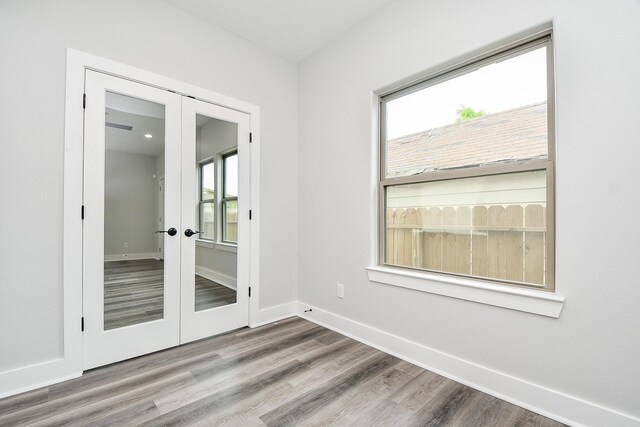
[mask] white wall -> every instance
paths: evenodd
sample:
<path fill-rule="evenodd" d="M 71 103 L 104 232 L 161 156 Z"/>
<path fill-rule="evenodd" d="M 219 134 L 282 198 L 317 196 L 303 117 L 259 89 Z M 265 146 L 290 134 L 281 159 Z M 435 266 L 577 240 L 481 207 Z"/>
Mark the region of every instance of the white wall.
<path fill-rule="evenodd" d="M 105 258 L 121 257 L 125 254 L 154 254 L 158 252 L 158 236 L 155 232 L 157 228 L 158 204 L 159 195 L 156 176 L 156 160 L 158 156 L 154 156 L 110 150 L 105 150 Z"/>
<path fill-rule="evenodd" d="M 637 243 L 640 239 L 637 221 L 640 203 L 638 159 L 640 154 L 637 125 L 640 108 L 640 4 L 637 0 L 599 1 L 529 1 L 493 0 L 484 2 L 437 0 L 398 0 L 299 64 L 299 228 L 299 301 L 520 379 L 638 417 L 640 412 L 640 294 Z M 372 142 L 372 92 L 553 19 L 554 23 L 557 90 L 557 293 L 567 298 L 560 319 L 556 319 L 369 282 L 364 268 L 371 265 L 374 201 L 375 146 Z M 344 301 L 336 298 L 336 281 L 346 284 Z"/>
<path fill-rule="evenodd" d="M 70 47 L 144 69 L 261 106 L 261 210 L 255 213 L 261 218 L 261 263 L 260 268 L 261 308 L 294 301 L 297 258 L 297 188 L 296 171 L 297 73 L 295 65 L 158 0 L 125 1 L 71 0 L 45 1 L 0 1 L 0 55 L 3 59 L 0 69 L 0 188 L 2 236 L 0 247 L 0 372 L 62 356 L 62 272 L 63 158 L 66 48 Z M 282 211 L 280 194 L 288 194 L 289 210 Z M 278 251 L 273 250 L 273 243 L 278 242 Z"/>

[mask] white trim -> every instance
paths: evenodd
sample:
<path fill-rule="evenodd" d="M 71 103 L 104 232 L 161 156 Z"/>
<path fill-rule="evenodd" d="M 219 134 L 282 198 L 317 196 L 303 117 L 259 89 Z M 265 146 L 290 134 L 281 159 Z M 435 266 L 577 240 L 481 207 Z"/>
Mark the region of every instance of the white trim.
<path fill-rule="evenodd" d="M 238 289 L 237 288 L 237 279 L 219 272 L 195 265 L 195 274 L 198 275 L 234 290 Z"/>
<path fill-rule="evenodd" d="M 63 376 L 56 376 L 56 374 L 65 363 L 64 359 L 56 359 L 47 362 L 0 373 L 0 378 L 2 381 L 4 391 L 0 392 L 0 399 L 27 392 L 61 382 L 80 377 L 83 371 L 74 372 Z M 29 381 L 41 381 L 39 382 L 32 382 L 27 385 L 19 386 Z"/>
<path fill-rule="evenodd" d="M 367 267 L 369 281 L 386 284 L 449 297 L 541 315 L 558 319 L 564 305 L 564 298 L 552 293 L 490 283 L 462 277 L 386 267 Z"/>
<path fill-rule="evenodd" d="M 106 262 L 111 261 L 132 260 L 153 259 L 160 259 L 159 253 L 132 253 L 130 254 L 116 254 L 106 255 L 105 253 L 104 259 Z"/>
<path fill-rule="evenodd" d="M 14 395 L 26 392 L 81 376 L 82 372 L 81 368 L 75 371 L 69 371 L 69 361 L 62 358 L 52 360 L 6 371 L 0 373 L 0 399 Z"/>
<path fill-rule="evenodd" d="M 196 239 L 196 246 L 211 249 L 232 253 L 237 253 L 237 248 L 238 248 L 237 244 L 217 242 L 213 240 L 203 239 Z"/>
<path fill-rule="evenodd" d="M 237 244 L 234 244 L 217 242 L 215 244 L 215 249 L 221 251 L 232 253 L 237 253 Z"/>
<path fill-rule="evenodd" d="M 252 137 L 252 143 L 249 144 L 249 153 L 251 165 L 250 174 L 250 192 L 251 202 L 249 207 L 252 211 L 252 218 L 249 222 L 250 235 L 251 243 L 249 256 L 251 260 L 250 264 L 249 281 L 249 285 L 252 291 L 252 295 L 249 299 L 249 325 L 258 323 L 262 317 L 260 313 L 260 219 L 260 173 L 261 169 L 260 162 L 261 132 L 261 114 L 260 110 L 257 106 L 251 113 L 250 118 L 250 126 Z M 295 314 L 295 308 L 290 311 Z"/>
<path fill-rule="evenodd" d="M 253 328 L 278 321 L 287 318 L 295 316 L 296 314 L 298 304 L 295 300 L 284 304 L 266 308 L 261 310 L 250 319 L 249 327 Z"/>
<path fill-rule="evenodd" d="M 214 249 L 215 247 L 215 242 L 211 240 L 201 239 L 196 239 L 196 246 L 210 249 Z"/>
<path fill-rule="evenodd" d="M 327 311 L 298 301 L 297 310 L 298 316 L 333 330 L 368 345 L 460 383 L 563 423 L 574 426 L 600 425 L 617 426 L 638 426 L 640 418 L 611 409 L 549 388 L 440 351 Z"/>

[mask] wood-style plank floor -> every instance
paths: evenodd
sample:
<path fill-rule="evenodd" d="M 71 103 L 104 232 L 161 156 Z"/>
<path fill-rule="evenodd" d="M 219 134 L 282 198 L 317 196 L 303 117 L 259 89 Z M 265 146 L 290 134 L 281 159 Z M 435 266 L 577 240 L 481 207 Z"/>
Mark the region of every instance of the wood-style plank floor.
<path fill-rule="evenodd" d="M 557 426 L 561 424 L 435 374 L 305 320 L 296 317 L 255 329 L 245 328 L 226 334 L 85 372 L 80 378 L 0 400 L 0 426 L 36 425 L 41 426 L 163 426 L 174 425 L 197 426 L 453 426 Z"/>
<path fill-rule="evenodd" d="M 104 301 L 105 307 L 104 318 L 106 330 L 157 320 L 163 318 L 163 300 L 164 272 L 163 261 L 152 259 L 138 260 L 114 261 L 105 262 L 104 271 Z M 208 309 L 236 302 L 236 291 L 196 274 L 195 281 L 196 292 L 195 299 L 196 311 Z"/>

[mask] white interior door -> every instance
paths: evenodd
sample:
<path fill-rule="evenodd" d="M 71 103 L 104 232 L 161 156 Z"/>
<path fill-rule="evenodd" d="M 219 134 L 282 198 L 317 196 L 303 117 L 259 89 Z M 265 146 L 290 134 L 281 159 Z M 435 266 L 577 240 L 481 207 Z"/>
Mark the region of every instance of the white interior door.
<path fill-rule="evenodd" d="M 92 71 L 86 71 L 86 85 L 84 191 L 83 268 L 83 309 L 85 325 L 84 344 L 84 368 L 88 369 L 176 345 L 180 343 L 180 296 L 181 192 L 181 95 Z M 176 233 L 160 233 L 164 238 L 161 255 L 158 244 L 158 218 L 163 218 L 165 230 L 175 229 Z M 159 204 L 159 178 L 164 177 L 164 205 Z"/>
<path fill-rule="evenodd" d="M 244 113 L 185 97 L 182 106 L 183 121 L 182 134 L 183 143 L 182 162 L 182 210 L 183 228 L 181 234 L 182 246 L 181 342 L 184 343 L 248 325 L 249 255 L 249 116 Z"/>

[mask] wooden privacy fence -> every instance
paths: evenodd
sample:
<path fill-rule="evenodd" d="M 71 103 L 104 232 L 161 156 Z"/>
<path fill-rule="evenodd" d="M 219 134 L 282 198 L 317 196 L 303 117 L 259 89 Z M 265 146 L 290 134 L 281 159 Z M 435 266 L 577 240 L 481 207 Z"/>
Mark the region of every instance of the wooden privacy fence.
<path fill-rule="evenodd" d="M 545 252 L 546 227 L 545 222 L 545 206 L 541 204 L 523 205 L 470 206 L 418 208 L 387 208 L 386 229 L 386 263 L 395 265 L 536 284 L 545 285 Z"/>

